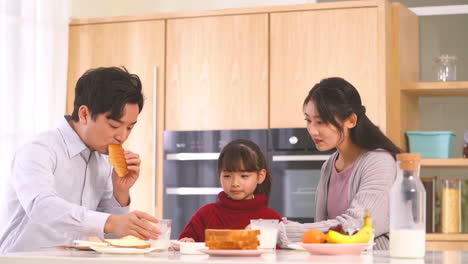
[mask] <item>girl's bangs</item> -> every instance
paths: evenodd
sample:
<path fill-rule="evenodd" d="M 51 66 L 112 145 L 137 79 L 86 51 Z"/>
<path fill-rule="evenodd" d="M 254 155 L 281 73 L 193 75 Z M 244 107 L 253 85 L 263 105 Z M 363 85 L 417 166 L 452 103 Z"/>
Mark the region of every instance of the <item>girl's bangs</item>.
<path fill-rule="evenodd" d="M 230 151 L 226 151 L 223 156 L 220 163 L 220 168 L 219 166 L 220 171 L 235 172 L 256 172 L 260 170 L 258 167 L 257 162 L 258 158 L 255 152 L 249 150 L 245 148 L 239 148 L 235 149 L 231 149 Z"/>

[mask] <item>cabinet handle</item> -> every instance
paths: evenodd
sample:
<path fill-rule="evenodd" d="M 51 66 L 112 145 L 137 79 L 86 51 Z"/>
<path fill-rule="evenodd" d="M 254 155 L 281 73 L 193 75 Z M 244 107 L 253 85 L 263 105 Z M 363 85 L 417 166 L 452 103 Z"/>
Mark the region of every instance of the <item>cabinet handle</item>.
<path fill-rule="evenodd" d="M 170 154 L 167 154 L 166 157 L 167 160 L 178 160 L 182 161 L 189 160 L 217 160 L 219 156 L 220 153 L 174 153 Z"/>
<path fill-rule="evenodd" d="M 216 195 L 223 190 L 222 188 L 198 187 L 181 187 L 177 188 L 166 188 L 166 194 L 171 195 Z"/>
<path fill-rule="evenodd" d="M 274 162 L 291 161 L 326 161 L 332 155 L 274 155 L 273 154 L 272 159 Z"/>
<path fill-rule="evenodd" d="M 155 141 L 152 145 L 152 176 L 153 180 L 152 195 L 152 214 L 154 217 L 155 213 L 156 207 L 156 184 L 157 180 L 156 173 L 156 168 L 157 152 L 156 148 L 158 136 L 158 127 L 157 120 L 158 122 L 157 113 L 157 108 L 158 76 L 158 67 L 154 65 L 153 70 L 153 98 L 152 119 L 152 127 L 153 131 L 152 135 L 154 135 Z"/>

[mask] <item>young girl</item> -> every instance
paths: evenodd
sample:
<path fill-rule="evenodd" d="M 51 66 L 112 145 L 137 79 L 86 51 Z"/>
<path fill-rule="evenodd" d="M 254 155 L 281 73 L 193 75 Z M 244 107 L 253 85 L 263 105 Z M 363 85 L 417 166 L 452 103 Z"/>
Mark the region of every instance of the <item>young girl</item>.
<path fill-rule="evenodd" d="M 387 249 L 389 241 L 388 237 L 389 227 L 389 191 L 396 175 L 395 155 L 401 151 L 367 117 L 358 92 L 350 83 L 341 78 L 329 78 L 321 81 L 312 88 L 305 99 L 303 106 L 308 131 L 320 152 L 336 148 L 336 152 L 323 165 L 316 195 L 315 218 L 317 222 L 302 224 L 290 221 L 285 223 L 284 230 L 280 231 L 280 245 L 300 240 L 304 231 L 311 228 L 315 228 L 325 232 L 331 227 L 341 224 L 345 229 L 350 227 L 355 228 L 361 227 L 365 210 L 369 209 L 373 220 L 372 223 L 375 234 L 375 249 Z"/>
<path fill-rule="evenodd" d="M 264 155 L 256 144 L 248 140 L 239 139 L 231 142 L 224 147 L 218 159 L 218 175 L 223 191 L 218 194 L 218 202 L 205 205 L 198 210 L 192 217 L 179 236 L 179 241 L 190 242 L 205 242 L 204 229 L 243 229 L 249 225 L 251 219 L 277 219 L 281 221 L 281 216 L 267 205 L 271 187 L 271 178 Z"/>

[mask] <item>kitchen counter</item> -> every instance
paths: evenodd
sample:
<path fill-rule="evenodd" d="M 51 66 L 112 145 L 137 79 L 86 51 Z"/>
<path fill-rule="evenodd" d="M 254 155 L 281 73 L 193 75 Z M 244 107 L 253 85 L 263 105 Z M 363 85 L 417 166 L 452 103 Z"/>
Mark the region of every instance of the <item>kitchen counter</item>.
<path fill-rule="evenodd" d="M 0 256 L 0 263 L 16 264 L 23 263 L 33 263 L 37 264 L 50 263 L 78 263 L 82 264 L 95 263 L 167 263 L 189 263 L 193 264 L 202 263 L 217 263 L 221 264 L 230 263 L 302 263 L 396 263 L 410 264 L 439 263 L 449 264 L 468 263 L 468 252 L 458 251 L 428 251 L 424 260 L 422 259 L 393 259 L 388 256 L 388 251 L 374 251 L 373 254 L 369 254 L 358 256 L 314 256 L 305 251 L 283 250 L 264 254 L 258 257 L 211 257 L 207 255 L 183 255 L 178 252 L 154 252 L 143 255 L 117 255 L 103 254 L 92 251 L 82 251 L 67 249 L 49 249 L 44 251 L 12 253 Z"/>

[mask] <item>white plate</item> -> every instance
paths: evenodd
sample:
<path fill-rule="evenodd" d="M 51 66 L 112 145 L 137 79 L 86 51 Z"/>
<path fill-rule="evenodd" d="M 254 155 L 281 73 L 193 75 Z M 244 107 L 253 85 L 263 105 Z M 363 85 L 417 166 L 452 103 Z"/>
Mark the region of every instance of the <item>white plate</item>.
<path fill-rule="evenodd" d="M 86 247 L 93 246 L 106 246 L 110 245 L 108 243 L 100 242 L 91 241 L 79 240 L 75 240 L 73 241 L 74 245 L 81 246 L 88 246 Z"/>
<path fill-rule="evenodd" d="M 198 249 L 198 250 L 211 256 L 259 256 L 264 253 L 269 253 L 273 251 L 266 249 L 246 250 L 218 250 L 202 249 Z"/>
<path fill-rule="evenodd" d="M 101 253 L 112 254 L 143 254 L 148 253 L 154 250 L 156 249 L 154 248 L 142 248 L 144 249 L 136 248 L 128 248 L 110 247 L 112 246 L 104 247 L 94 246 L 90 246 L 90 248 L 96 251 Z"/>
<path fill-rule="evenodd" d="M 353 244 L 336 244 L 328 243 L 316 244 L 312 244 L 300 243 L 299 245 L 309 252 L 310 254 L 315 255 L 360 255 L 362 251 L 370 245 L 367 243 L 363 244 L 359 243 Z"/>

